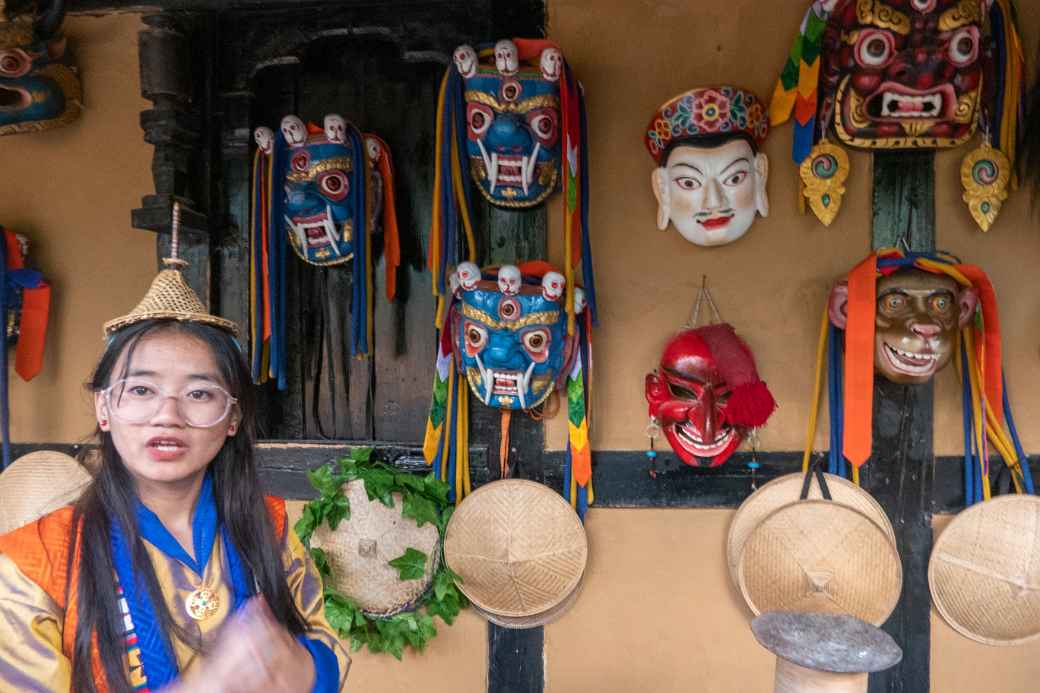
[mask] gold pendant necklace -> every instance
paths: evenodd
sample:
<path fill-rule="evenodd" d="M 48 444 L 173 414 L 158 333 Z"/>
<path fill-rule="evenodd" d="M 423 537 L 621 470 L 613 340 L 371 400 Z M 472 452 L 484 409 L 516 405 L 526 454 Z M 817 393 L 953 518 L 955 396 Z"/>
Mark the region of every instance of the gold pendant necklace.
<path fill-rule="evenodd" d="M 186 611 L 191 618 L 197 621 L 202 621 L 207 619 L 214 615 L 218 610 L 220 606 L 220 598 L 214 591 L 205 586 L 200 586 L 188 595 L 185 601 Z"/>

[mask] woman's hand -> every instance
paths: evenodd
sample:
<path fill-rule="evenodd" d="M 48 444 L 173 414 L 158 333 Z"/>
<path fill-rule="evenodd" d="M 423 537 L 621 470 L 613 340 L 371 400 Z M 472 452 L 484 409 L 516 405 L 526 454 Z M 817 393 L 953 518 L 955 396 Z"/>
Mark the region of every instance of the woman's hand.
<path fill-rule="evenodd" d="M 215 646 L 196 671 L 170 689 L 164 689 L 163 693 L 256 693 L 309 693 L 313 687 L 315 672 L 313 660 L 308 651 L 276 621 L 262 597 L 254 597 L 229 620 L 222 631 Z"/>

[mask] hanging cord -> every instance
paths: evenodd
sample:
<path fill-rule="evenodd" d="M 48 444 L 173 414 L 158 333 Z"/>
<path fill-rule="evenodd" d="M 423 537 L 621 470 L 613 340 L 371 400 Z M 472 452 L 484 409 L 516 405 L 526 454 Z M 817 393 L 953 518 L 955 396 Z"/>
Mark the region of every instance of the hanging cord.
<path fill-rule="evenodd" d="M 174 201 L 172 209 L 170 257 L 163 258 L 163 264 L 171 268 L 181 269 L 188 266 L 188 262 L 178 257 L 179 251 L 179 236 L 181 216 L 180 204 L 179 201 Z"/>
<path fill-rule="evenodd" d="M 751 428 L 748 433 L 748 439 L 751 446 L 751 460 L 746 465 L 751 473 L 751 478 L 750 491 L 753 492 L 757 490 L 757 472 L 760 466 L 757 456 L 759 445 L 758 432 L 758 428 Z"/>
<path fill-rule="evenodd" d="M 713 318 L 709 324 L 719 323 L 723 322 L 719 311 L 712 297 L 707 281 L 707 275 L 702 275 L 702 283 L 693 307 L 691 311 L 690 317 L 685 326 L 689 330 L 697 327 L 699 323 L 700 311 L 703 303 L 707 302 L 713 314 Z"/>
<path fill-rule="evenodd" d="M 650 421 L 646 429 L 645 433 L 649 440 L 649 448 L 645 453 L 649 463 L 649 467 L 648 474 L 650 478 L 656 480 L 657 476 L 656 461 L 658 454 L 655 449 L 655 442 L 661 433 L 661 428 L 659 422 L 656 417 L 650 417 Z"/>

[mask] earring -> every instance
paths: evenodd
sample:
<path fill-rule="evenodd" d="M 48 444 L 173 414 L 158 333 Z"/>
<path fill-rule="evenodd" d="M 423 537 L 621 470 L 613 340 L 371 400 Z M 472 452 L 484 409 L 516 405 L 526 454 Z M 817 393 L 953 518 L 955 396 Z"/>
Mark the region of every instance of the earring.
<path fill-rule="evenodd" d="M 99 422 L 100 426 L 107 426 L 108 424 L 108 420 L 106 419 L 101 419 Z"/>

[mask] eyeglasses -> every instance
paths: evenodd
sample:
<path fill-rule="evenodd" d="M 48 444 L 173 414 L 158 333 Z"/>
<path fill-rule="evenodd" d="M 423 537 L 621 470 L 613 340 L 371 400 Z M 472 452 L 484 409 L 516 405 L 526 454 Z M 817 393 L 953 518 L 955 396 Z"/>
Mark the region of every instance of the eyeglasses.
<path fill-rule="evenodd" d="M 158 414 L 167 398 L 173 398 L 180 416 L 190 427 L 205 428 L 215 426 L 227 417 L 232 406 L 239 401 L 218 385 L 210 383 L 199 383 L 188 385 L 178 393 L 171 393 L 147 380 L 129 378 L 117 381 L 102 391 L 109 411 L 113 417 L 130 424 L 144 423 Z"/>

